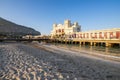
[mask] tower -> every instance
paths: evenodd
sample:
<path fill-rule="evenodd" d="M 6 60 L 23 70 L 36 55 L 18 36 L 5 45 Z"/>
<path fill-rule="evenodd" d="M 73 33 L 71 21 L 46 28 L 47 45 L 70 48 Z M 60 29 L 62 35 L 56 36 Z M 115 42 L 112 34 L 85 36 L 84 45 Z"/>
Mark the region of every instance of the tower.
<path fill-rule="evenodd" d="M 65 20 L 64 23 L 65 28 L 67 28 L 71 26 L 71 24 L 70 20 Z"/>
<path fill-rule="evenodd" d="M 57 26 L 57 24 L 53 24 L 53 31 Z"/>
<path fill-rule="evenodd" d="M 77 26 L 78 26 L 78 22 L 74 22 L 74 25 Z"/>

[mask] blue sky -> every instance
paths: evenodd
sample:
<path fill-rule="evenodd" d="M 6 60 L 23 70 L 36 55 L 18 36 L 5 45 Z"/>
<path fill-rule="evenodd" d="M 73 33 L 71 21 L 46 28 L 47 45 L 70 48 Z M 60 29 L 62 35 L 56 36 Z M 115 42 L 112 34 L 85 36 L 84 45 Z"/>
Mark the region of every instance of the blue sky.
<path fill-rule="evenodd" d="M 95 30 L 103 29 L 116 28 L 120 28 L 120 0 L 0 0 L 0 17 L 7 19 L 18 24 L 19 24 L 34 28 L 34 29 L 39 31 L 43 34 L 50 34 L 50 32 L 52 29 L 52 24 L 55 23 L 64 23 L 64 20 L 68 19 L 72 21 L 70 22 L 74 22 L 77 21 L 82 27 L 82 31 Z"/>

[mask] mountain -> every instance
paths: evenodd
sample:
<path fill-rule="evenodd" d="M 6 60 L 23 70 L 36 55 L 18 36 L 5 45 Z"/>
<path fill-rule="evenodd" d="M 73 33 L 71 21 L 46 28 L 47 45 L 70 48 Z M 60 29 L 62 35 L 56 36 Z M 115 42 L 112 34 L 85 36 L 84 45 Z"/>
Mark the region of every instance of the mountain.
<path fill-rule="evenodd" d="M 40 35 L 41 33 L 31 28 L 25 26 L 19 25 L 10 21 L 4 19 L 0 17 L 0 35 L 8 35 L 17 36 L 15 35 L 19 36 L 20 34 L 20 36 L 27 35 Z"/>

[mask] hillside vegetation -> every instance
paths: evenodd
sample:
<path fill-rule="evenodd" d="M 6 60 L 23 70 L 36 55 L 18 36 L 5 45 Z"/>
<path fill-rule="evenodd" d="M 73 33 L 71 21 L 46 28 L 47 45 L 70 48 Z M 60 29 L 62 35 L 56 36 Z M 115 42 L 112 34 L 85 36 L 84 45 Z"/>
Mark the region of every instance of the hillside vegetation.
<path fill-rule="evenodd" d="M 18 36 L 31 35 L 40 35 L 40 32 L 37 31 L 31 28 L 25 26 L 19 25 L 10 21 L 4 19 L 0 17 L 0 36 Z"/>

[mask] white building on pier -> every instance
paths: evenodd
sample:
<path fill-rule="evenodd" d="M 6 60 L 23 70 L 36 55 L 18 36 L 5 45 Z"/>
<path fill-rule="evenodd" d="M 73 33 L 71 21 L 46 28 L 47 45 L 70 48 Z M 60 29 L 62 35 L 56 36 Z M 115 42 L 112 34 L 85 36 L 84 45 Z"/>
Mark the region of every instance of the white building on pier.
<path fill-rule="evenodd" d="M 74 33 L 82 31 L 81 30 L 81 26 L 77 23 L 79 22 L 74 22 L 74 24 L 72 24 L 70 20 L 66 20 L 65 19 L 64 24 L 53 24 L 53 30 L 51 32 L 51 37 L 57 36 L 60 37 L 73 34 Z"/>
<path fill-rule="evenodd" d="M 77 40 L 82 39 L 86 40 L 91 39 L 95 39 L 93 40 L 97 39 L 96 40 L 102 39 L 100 40 L 107 40 L 116 39 L 120 40 L 120 28 L 107 29 L 103 30 L 99 30 L 89 31 L 81 32 L 81 26 L 76 22 L 73 24 L 71 24 L 70 20 L 65 20 L 63 26 L 62 24 L 58 24 L 57 26 L 57 24 L 53 24 L 53 30 L 51 32 L 51 38 L 63 38 L 64 36 L 64 39 L 69 39 L 67 38 L 75 39 L 79 39 Z M 58 37 L 55 37 L 56 36 Z"/>

